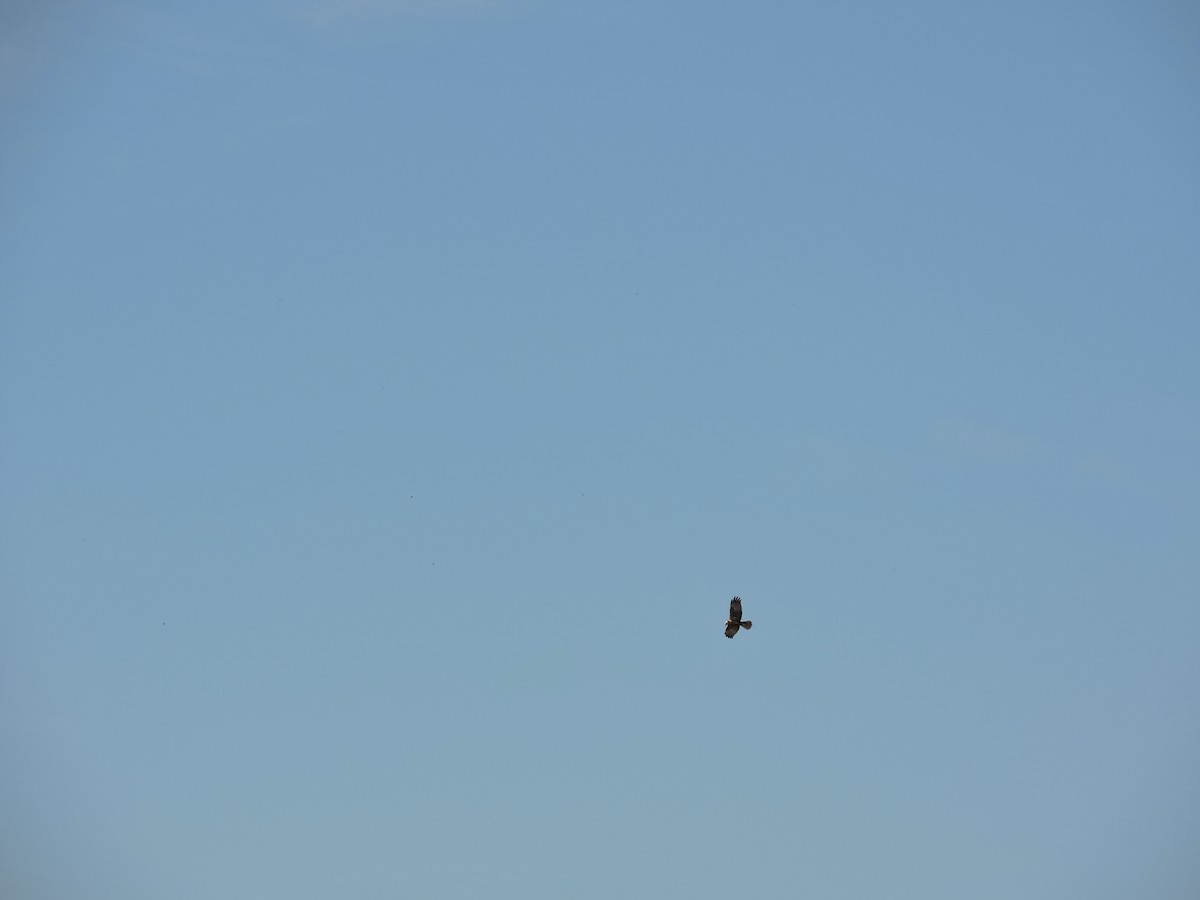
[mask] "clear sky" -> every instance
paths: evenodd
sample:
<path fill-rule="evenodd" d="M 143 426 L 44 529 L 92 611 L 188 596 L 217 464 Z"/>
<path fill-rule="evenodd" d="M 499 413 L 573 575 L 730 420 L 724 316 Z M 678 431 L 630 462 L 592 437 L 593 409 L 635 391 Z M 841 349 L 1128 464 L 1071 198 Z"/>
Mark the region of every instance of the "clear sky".
<path fill-rule="evenodd" d="M 810 898 L 825 900 L 1195 900 L 1200 889 L 1200 15 L 1191 2 L 553 2 L 549 0 L 312 0 L 60 3 L 0 3 L 0 894 L 16 900 Z M 756 627 L 727 641 L 721 627 L 736 592 Z"/>

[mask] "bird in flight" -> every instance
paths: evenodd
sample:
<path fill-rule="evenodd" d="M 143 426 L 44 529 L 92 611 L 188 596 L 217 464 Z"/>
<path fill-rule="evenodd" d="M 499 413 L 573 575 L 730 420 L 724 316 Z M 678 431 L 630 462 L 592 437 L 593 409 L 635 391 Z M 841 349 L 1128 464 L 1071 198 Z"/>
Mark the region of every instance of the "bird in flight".
<path fill-rule="evenodd" d="M 742 602 L 739 596 L 734 596 L 730 602 L 729 618 L 725 624 L 725 636 L 732 639 L 738 632 L 740 628 L 744 628 L 748 630 L 753 626 L 751 620 L 742 620 Z"/>

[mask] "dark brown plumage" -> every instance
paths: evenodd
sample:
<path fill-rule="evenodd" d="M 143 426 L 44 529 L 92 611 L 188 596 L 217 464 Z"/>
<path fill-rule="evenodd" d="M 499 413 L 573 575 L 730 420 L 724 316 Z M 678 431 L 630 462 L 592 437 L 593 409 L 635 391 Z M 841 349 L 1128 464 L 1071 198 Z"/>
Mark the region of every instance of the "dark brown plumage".
<path fill-rule="evenodd" d="M 725 624 L 725 636 L 732 639 L 738 632 L 740 628 L 744 628 L 748 630 L 753 626 L 751 620 L 743 620 L 742 602 L 739 596 L 734 596 L 730 602 L 729 618 Z"/>

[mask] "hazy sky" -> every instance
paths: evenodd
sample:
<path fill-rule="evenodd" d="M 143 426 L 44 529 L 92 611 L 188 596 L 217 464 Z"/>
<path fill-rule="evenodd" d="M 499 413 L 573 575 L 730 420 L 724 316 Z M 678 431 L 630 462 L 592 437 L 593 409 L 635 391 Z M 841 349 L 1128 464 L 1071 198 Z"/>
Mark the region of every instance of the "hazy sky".
<path fill-rule="evenodd" d="M 291 0 L 198 2 L 0 3 L 0 894 L 22 900 L 443 900 L 819 898 L 823 900 L 1195 900 L 1200 886 L 1200 14 L 1190 2 L 758 3 L 507 0 Z M 736 592 L 756 628 L 727 641 L 721 627 Z"/>

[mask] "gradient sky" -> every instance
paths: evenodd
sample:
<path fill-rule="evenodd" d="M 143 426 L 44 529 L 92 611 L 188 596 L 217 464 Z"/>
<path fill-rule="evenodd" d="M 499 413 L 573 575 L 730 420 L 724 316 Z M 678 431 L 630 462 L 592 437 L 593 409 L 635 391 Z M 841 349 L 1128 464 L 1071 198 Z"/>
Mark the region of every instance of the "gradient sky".
<path fill-rule="evenodd" d="M 1187 2 L 756 3 L 511 0 L 294 0 L 192 2 L 2 3 L 0 11 L 0 893 L 19 900 L 809 898 L 824 900 L 1195 900 L 1200 891 L 1200 16 Z M 735 592 L 756 627 L 728 642 L 721 627 Z"/>

